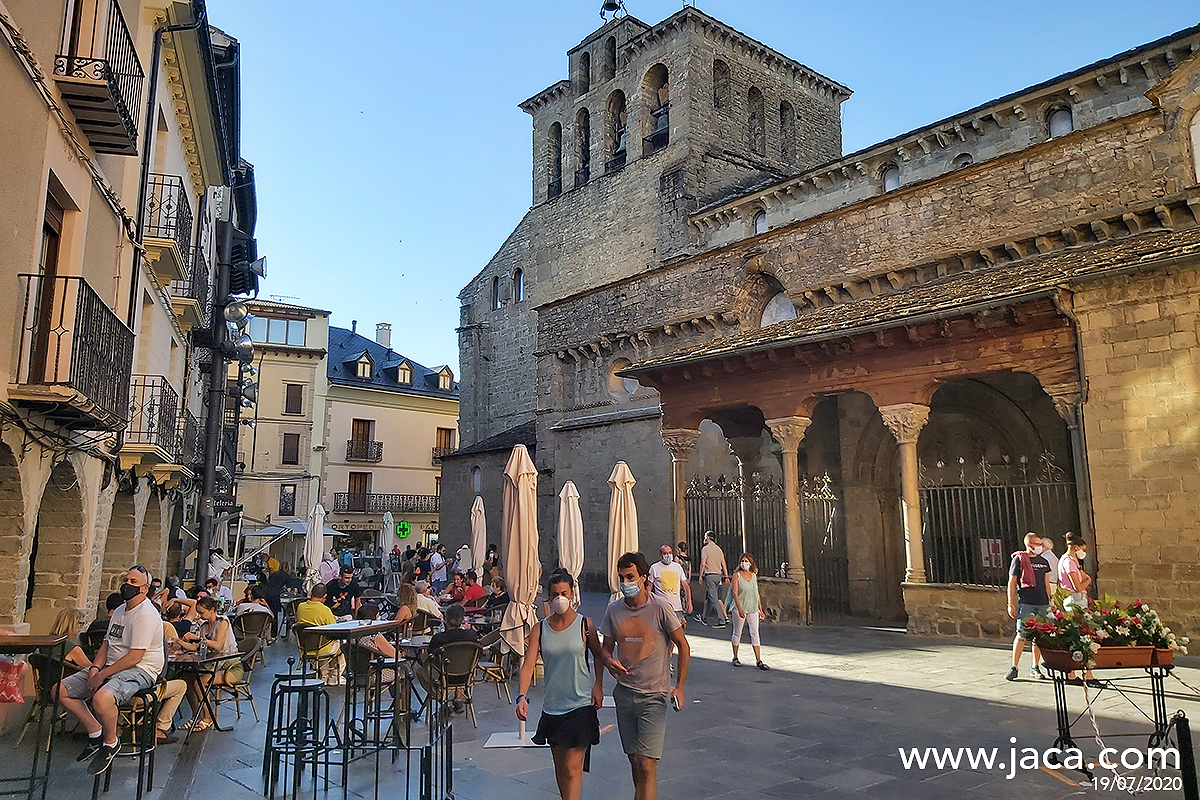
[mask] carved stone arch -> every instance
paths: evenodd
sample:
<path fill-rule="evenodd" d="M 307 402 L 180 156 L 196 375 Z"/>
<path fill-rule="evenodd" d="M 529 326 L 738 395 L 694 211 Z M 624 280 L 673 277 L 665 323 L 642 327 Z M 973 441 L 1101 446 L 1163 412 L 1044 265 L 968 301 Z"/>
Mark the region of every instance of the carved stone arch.
<path fill-rule="evenodd" d="M 780 280 L 768 270 L 764 270 L 760 268 L 750 272 L 740 284 L 734 288 L 732 302 L 730 310 L 737 315 L 742 326 L 754 328 L 758 327 L 764 310 L 773 297 L 780 294 L 786 294 L 786 289 Z"/>
<path fill-rule="evenodd" d="M 32 577 L 32 586 L 28 586 L 23 600 L 30 608 L 20 608 L 34 632 L 46 632 L 60 610 L 78 606 L 87 552 L 84 502 L 84 488 L 80 473 L 72 459 L 66 457 L 55 465 L 43 490 L 38 509 L 37 528 L 33 538 L 28 575 Z"/>
<path fill-rule="evenodd" d="M 23 601 L 27 584 L 29 551 L 32 539 L 25 536 L 24 503 L 20 470 L 14 452 L 5 444 L 0 441 L 0 549 L 7 555 L 0 563 L 0 624 L 10 624 L 18 621 L 24 617 L 24 603 L 18 603 L 18 598 Z"/>

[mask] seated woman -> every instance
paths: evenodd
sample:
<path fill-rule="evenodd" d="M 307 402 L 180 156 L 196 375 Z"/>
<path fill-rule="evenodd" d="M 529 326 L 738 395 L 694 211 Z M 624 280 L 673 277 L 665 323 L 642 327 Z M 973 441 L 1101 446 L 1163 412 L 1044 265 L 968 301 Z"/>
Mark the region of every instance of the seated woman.
<path fill-rule="evenodd" d="M 91 666 L 91 662 L 80 645 L 80 632 L 84 619 L 84 612 L 76 608 L 69 608 L 59 612 L 49 634 L 53 637 L 64 636 L 68 639 L 64 648 L 66 652 L 65 662 L 81 669 Z"/>
<path fill-rule="evenodd" d="M 199 631 L 180 638 L 180 645 L 184 650 L 199 651 L 202 645 L 207 644 L 209 656 L 227 656 L 212 666 L 212 672 L 201 672 L 189 687 L 188 700 L 194 712 L 200 711 L 200 715 L 193 726 L 194 730 L 203 730 L 210 726 L 212 721 L 207 708 L 202 708 L 201 697 L 203 687 L 212 682 L 222 685 L 236 684 L 245 674 L 237 642 L 228 619 L 218 613 L 220 602 L 210 596 L 196 601 L 201 623 Z"/>
<path fill-rule="evenodd" d="M 459 572 L 454 572 L 452 583 L 448 586 L 445 592 L 439 596 L 439 601 L 444 604 L 463 602 L 467 586 L 463 573 Z"/>
<path fill-rule="evenodd" d="M 397 595 L 399 607 L 394 618 L 396 622 L 411 622 L 415 617 L 417 610 L 417 597 L 415 587 L 411 584 L 402 584 L 399 588 Z"/>
<path fill-rule="evenodd" d="M 372 653 L 393 661 L 399 657 L 395 648 L 381 632 L 364 636 L 357 639 L 357 645 L 368 650 Z M 363 603 L 356 612 L 356 619 L 363 620 L 378 620 L 379 611 L 378 607 L 371 603 Z M 394 683 L 396 675 L 394 669 L 386 668 L 380 672 L 380 680 L 382 684 L 389 687 Z"/>

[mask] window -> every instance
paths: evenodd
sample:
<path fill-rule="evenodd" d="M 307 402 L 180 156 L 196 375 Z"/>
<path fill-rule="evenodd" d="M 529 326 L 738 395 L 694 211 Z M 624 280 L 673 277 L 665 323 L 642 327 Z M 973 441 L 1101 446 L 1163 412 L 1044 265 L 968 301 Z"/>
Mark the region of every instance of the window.
<path fill-rule="evenodd" d="M 252 315 L 248 318 L 250 322 L 249 333 L 252 340 L 256 342 L 301 346 L 305 345 L 306 324 L 305 320 L 258 317 Z"/>
<path fill-rule="evenodd" d="M 626 160 L 627 146 L 627 122 L 626 99 L 624 93 L 618 90 L 611 94 L 607 103 L 607 119 L 605 127 L 605 152 L 606 156 L 605 171 L 611 171 L 624 166 Z"/>
<path fill-rule="evenodd" d="M 764 327 L 788 320 L 797 318 L 795 306 L 785 293 L 781 292 L 776 294 L 767 302 L 760 319 L 760 327 Z"/>
<path fill-rule="evenodd" d="M 43 278 L 38 299 L 37 318 L 45 317 L 37 322 L 32 345 L 32 361 L 30 365 L 30 377 L 39 383 L 47 371 L 52 335 L 50 321 L 51 317 L 50 310 L 54 304 L 54 296 L 64 211 L 61 205 L 48 195 L 46 200 L 41 247 L 39 254 L 39 273 Z"/>
<path fill-rule="evenodd" d="M 579 56 L 578 87 L 577 92 L 580 96 L 586 93 L 590 90 L 591 71 L 591 61 L 589 52 L 584 52 Z"/>
<path fill-rule="evenodd" d="M 280 485 L 279 503 L 278 514 L 285 517 L 295 516 L 296 498 L 296 490 L 297 486 L 293 484 Z"/>
<path fill-rule="evenodd" d="M 751 87 L 747 95 L 748 105 L 747 130 L 749 147 L 752 152 L 760 155 L 765 154 L 766 146 L 765 123 L 765 108 L 763 94 L 755 87 Z"/>
<path fill-rule="evenodd" d="M 249 324 L 248 333 L 254 342 L 267 342 L 267 318 L 250 315 L 247 317 Z"/>
<path fill-rule="evenodd" d="M 351 472 L 348 475 L 348 494 L 346 510 L 350 512 L 363 512 L 367 510 L 371 473 Z"/>
<path fill-rule="evenodd" d="M 731 90 L 730 68 L 724 61 L 716 60 L 713 64 L 713 107 L 718 110 L 727 108 L 730 104 Z"/>
<path fill-rule="evenodd" d="M 973 163 L 973 157 L 971 153 L 959 153 L 953 160 L 952 164 L 955 169 L 960 169 L 970 165 Z"/>
<path fill-rule="evenodd" d="M 494 277 L 492 284 L 492 307 L 495 311 L 501 309 L 502 305 L 500 286 L 500 277 Z"/>
<path fill-rule="evenodd" d="M 407 362 L 402 362 L 397 368 L 397 382 L 401 384 L 410 385 L 412 382 L 413 373 L 412 368 Z"/>
<path fill-rule="evenodd" d="M 482 469 L 478 466 L 472 467 L 472 491 L 479 494 L 482 490 Z"/>
<path fill-rule="evenodd" d="M 514 303 L 523 301 L 524 297 L 523 270 L 518 269 L 514 272 L 513 279 L 513 299 Z"/>
<path fill-rule="evenodd" d="M 369 379 L 373 377 L 373 365 L 371 360 L 365 353 L 356 363 L 356 376 L 361 379 Z"/>
<path fill-rule="evenodd" d="M 610 364 L 608 381 L 610 394 L 616 399 L 620 400 L 628 397 L 635 393 L 641 386 L 637 379 L 619 376 L 617 373 L 632 366 L 631 362 L 624 358 L 617 358 Z"/>
<path fill-rule="evenodd" d="M 288 465 L 299 465 L 300 434 L 296 433 L 283 433 L 282 447 L 281 464 Z"/>
<path fill-rule="evenodd" d="M 1057 107 L 1050 110 L 1047 116 L 1047 120 L 1050 138 L 1054 138 L 1065 135 L 1073 131 L 1073 118 L 1071 110 L 1066 107 Z"/>
<path fill-rule="evenodd" d="M 580 110 L 577 115 L 575 132 L 576 136 L 576 155 L 578 166 L 575 175 L 575 185 L 578 189 L 590 179 L 590 152 L 591 148 L 590 131 L 590 114 L 586 108 Z"/>
<path fill-rule="evenodd" d="M 617 59 L 616 48 L 616 41 L 615 37 L 610 37 L 605 41 L 604 58 L 602 69 L 602 80 L 606 81 L 611 80 L 615 77 L 616 63 Z"/>
<path fill-rule="evenodd" d="M 284 413 L 298 415 L 303 413 L 303 390 L 304 388 L 302 384 L 285 384 L 285 398 Z"/>
<path fill-rule="evenodd" d="M 758 211 L 753 218 L 753 231 L 755 235 L 765 233 L 768 228 L 766 215 L 765 211 Z"/>
<path fill-rule="evenodd" d="M 889 164 L 884 166 L 880 173 L 883 190 L 886 192 L 892 191 L 899 188 L 901 184 L 900 179 L 900 172 L 897 166 L 893 164 Z"/>
<path fill-rule="evenodd" d="M 786 101 L 781 101 L 779 110 L 780 124 L 780 157 L 784 160 L 792 160 L 795 156 L 795 115 L 793 107 Z"/>
<path fill-rule="evenodd" d="M 447 391 L 451 390 L 453 385 L 453 376 L 447 367 L 438 375 L 438 387 L 440 390 Z"/>
<path fill-rule="evenodd" d="M 562 190 L 562 125 L 556 121 L 550 126 L 547 149 L 547 198 L 552 199 L 560 195 Z"/>
<path fill-rule="evenodd" d="M 440 450 L 450 451 L 454 449 L 455 445 L 455 429 L 445 428 L 436 428 L 435 446 Z"/>
<path fill-rule="evenodd" d="M 305 342 L 306 320 L 288 320 L 287 325 L 286 344 L 297 346 L 304 346 Z"/>
<path fill-rule="evenodd" d="M 669 118 L 670 102 L 670 93 L 667 67 L 662 64 L 656 64 L 648 70 L 642 84 L 643 106 L 645 110 L 644 125 L 643 154 L 647 155 L 665 147 L 669 142 L 670 122 Z"/>
<path fill-rule="evenodd" d="M 435 476 L 435 495 L 440 497 L 441 491 L 441 476 Z"/>

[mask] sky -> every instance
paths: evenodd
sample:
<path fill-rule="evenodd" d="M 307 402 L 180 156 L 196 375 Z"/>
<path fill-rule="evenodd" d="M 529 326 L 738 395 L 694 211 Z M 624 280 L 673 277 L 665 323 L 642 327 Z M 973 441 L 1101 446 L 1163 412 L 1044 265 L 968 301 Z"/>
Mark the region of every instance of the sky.
<path fill-rule="evenodd" d="M 311 0 L 208 0 L 209 21 L 242 42 L 242 156 L 255 165 L 259 213 L 256 237 L 269 269 L 259 297 L 331 310 L 331 323 L 373 337 L 377 321 L 392 324 L 392 348 L 425 366 L 457 365 L 458 292 L 486 264 L 531 205 L 531 120 L 516 104 L 567 76 L 566 51 L 600 26 L 600 0 L 510 0 L 416 3 L 411 0 L 366 0 L 318 3 Z M 1199 23 L 1200 11 L 1186 3 L 1119 3 L 1108 0 L 964 0 L 808 2 L 801 0 L 699 0 L 694 5 L 719 20 L 855 91 L 843 107 L 843 151 L 852 152 Z M 655 24 L 681 8 L 682 0 L 626 0 L 629 14 Z"/>

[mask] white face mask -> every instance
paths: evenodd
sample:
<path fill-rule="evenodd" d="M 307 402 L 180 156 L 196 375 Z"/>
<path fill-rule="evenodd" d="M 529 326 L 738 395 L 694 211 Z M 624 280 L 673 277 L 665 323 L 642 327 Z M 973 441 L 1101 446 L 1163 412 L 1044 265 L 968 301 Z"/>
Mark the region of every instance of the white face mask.
<path fill-rule="evenodd" d="M 673 561 L 673 555 L 669 553 L 661 556 L 662 563 L 666 565 L 670 565 Z"/>
<path fill-rule="evenodd" d="M 751 567 L 751 563 L 744 560 L 740 562 L 740 566 L 743 571 L 750 571 Z"/>
<path fill-rule="evenodd" d="M 1044 548 L 1041 546 L 1036 546 L 1032 548 L 1032 552 L 1036 555 L 1039 555 L 1044 552 Z"/>
<path fill-rule="evenodd" d="M 555 597 L 550 600 L 549 605 L 550 609 L 553 614 L 560 615 L 564 614 L 570 607 L 570 602 L 568 598 L 560 595 Z"/>

